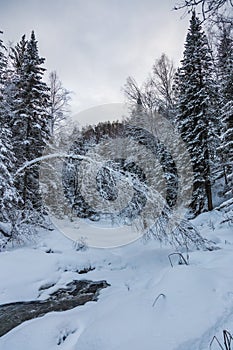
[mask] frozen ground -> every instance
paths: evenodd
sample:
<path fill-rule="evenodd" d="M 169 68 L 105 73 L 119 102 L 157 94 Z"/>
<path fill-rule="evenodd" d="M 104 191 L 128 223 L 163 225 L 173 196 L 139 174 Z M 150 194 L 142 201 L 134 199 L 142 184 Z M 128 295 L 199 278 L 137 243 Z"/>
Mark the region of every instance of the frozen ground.
<path fill-rule="evenodd" d="M 220 249 L 212 251 L 193 251 L 189 253 L 190 262 L 189 266 L 176 264 L 171 268 L 167 255 L 175 250 L 169 246 L 161 247 L 155 240 L 145 244 L 140 240 L 122 247 L 109 249 L 90 248 L 85 251 L 76 251 L 73 242 L 57 231 L 49 232 L 41 232 L 38 238 L 27 246 L 0 253 L 0 304 L 18 301 L 44 299 L 52 292 L 74 279 L 106 280 L 112 285 L 101 292 L 98 302 L 90 302 L 69 311 L 50 313 L 42 317 L 25 322 L 0 338 L 0 350 L 7 350 L 60 350 L 203 350 L 207 350 L 214 334 L 222 341 L 222 330 L 227 329 L 233 333 L 233 226 L 223 220 L 232 213 L 213 212 L 200 215 L 195 221 L 203 236 L 216 242 Z M 86 274 L 80 274 L 76 272 L 89 267 L 96 268 Z M 212 350 L 221 349 L 215 341 L 212 346 Z M 166 297 L 160 296 L 153 306 L 154 301 L 161 292 Z"/>

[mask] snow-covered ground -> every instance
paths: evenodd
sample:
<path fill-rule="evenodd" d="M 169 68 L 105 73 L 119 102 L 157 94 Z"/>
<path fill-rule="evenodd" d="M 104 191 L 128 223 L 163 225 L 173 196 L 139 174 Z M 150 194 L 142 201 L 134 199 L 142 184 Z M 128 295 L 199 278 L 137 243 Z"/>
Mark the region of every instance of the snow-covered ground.
<path fill-rule="evenodd" d="M 223 222 L 228 214 L 218 211 L 200 215 L 194 222 L 203 236 L 216 242 L 220 249 L 212 251 L 190 251 L 189 256 L 190 265 L 180 265 L 174 262 L 174 268 L 169 264 L 168 255 L 175 251 L 171 246 L 160 246 L 156 241 L 150 241 L 146 244 L 139 240 L 121 247 L 109 249 L 90 248 L 84 251 L 76 251 L 73 242 L 57 231 L 43 232 L 32 242 L 25 247 L 14 249 L 0 253 L 0 304 L 47 298 L 49 294 L 74 279 L 106 280 L 111 286 L 101 291 L 98 302 L 91 302 L 64 312 L 53 312 L 39 318 L 25 322 L 0 338 L 0 350 L 7 350 L 59 350 L 183 350 L 207 350 L 214 334 L 222 341 L 222 330 L 226 329 L 233 333 L 233 229 L 229 222 Z M 96 268 L 86 274 L 78 274 L 77 271 L 89 267 Z M 212 350 L 220 349 L 217 342 L 213 342 Z M 157 295 L 164 294 L 154 303 Z"/>

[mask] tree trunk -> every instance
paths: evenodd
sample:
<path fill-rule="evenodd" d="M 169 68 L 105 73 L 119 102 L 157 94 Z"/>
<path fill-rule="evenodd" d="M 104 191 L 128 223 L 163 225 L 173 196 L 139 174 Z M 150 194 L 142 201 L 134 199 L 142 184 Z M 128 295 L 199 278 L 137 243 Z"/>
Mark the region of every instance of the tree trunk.
<path fill-rule="evenodd" d="M 214 210 L 213 209 L 212 194 L 211 183 L 209 179 L 208 178 L 205 182 L 205 186 L 207 199 L 208 207 L 208 211 Z"/>

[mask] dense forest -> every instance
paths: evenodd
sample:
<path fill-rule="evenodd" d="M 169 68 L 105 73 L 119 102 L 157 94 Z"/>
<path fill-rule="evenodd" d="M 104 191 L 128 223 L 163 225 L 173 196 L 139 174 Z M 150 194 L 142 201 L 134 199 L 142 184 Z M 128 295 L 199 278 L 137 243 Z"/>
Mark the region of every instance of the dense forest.
<path fill-rule="evenodd" d="M 44 58 L 40 57 L 35 32 L 27 39 L 25 34 L 14 47 L 6 48 L 1 31 L 0 48 L 0 232 L 0 246 L 4 247 L 11 242 L 17 241 L 39 226 L 48 227 L 48 213 L 61 217 L 72 211 L 72 215 L 93 220 L 103 220 L 106 216 L 132 224 L 136 217 L 141 216 L 141 229 L 147 230 L 148 226 L 142 213 L 147 201 L 151 203 L 149 208 L 156 206 L 159 200 L 156 195 L 150 196 L 148 188 L 151 176 L 160 177 L 153 168 L 154 174 L 147 174 L 144 168 L 122 153 L 117 156 L 116 152 L 106 151 L 104 162 L 101 169 L 94 169 L 99 159 L 85 167 L 81 167 L 82 160 L 89 154 L 91 150 L 104 141 L 105 145 L 113 139 L 129 139 L 133 142 L 128 147 L 128 155 L 134 152 L 135 143 L 143 145 L 146 153 L 144 155 L 153 167 L 153 156 L 157 159 L 163 171 L 162 177 L 166 184 L 165 203 L 162 212 L 162 220 L 166 219 L 176 204 L 179 188 L 179 177 L 176 163 L 169 151 L 159 139 L 155 137 L 154 126 L 159 115 L 166 118 L 183 140 L 191 162 L 192 170 L 192 193 L 187 218 L 194 217 L 205 211 L 211 211 L 216 204 L 214 197 L 218 197 L 218 205 L 222 201 L 232 198 L 233 178 L 232 172 L 233 160 L 233 25 L 226 18 L 218 16 L 216 21 L 210 25 L 202 22 L 194 10 L 190 14 L 190 23 L 187 33 L 183 55 L 180 65 L 177 69 L 170 58 L 164 53 L 156 59 L 151 71 L 143 84 L 138 85 L 133 77 L 128 77 L 124 89 L 126 101 L 130 112 L 129 117 L 121 121 L 103 122 L 80 129 L 76 125 L 68 132 L 65 124 L 69 114 L 70 93 L 63 86 L 55 71 L 51 73 L 46 83 L 44 76 Z M 82 183 L 93 171 L 97 171 L 96 184 L 99 196 L 109 203 L 109 208 L 102 212 L 88 203 L 88 186 L 84 197 L 81 191 Z M 113 215 L 110 209 L 111 205 L 117 198 L 119 189 L 117 183 L 122 175 L 132 185 L 133 195 L 128 206 L 122 207 L 120 203 L 118 213 Z M 45 183 L 40 179 L 41 163 L 48 153 L 57 154 L 67 147 L 69 143 L 68 155 L 57 163 L 54 156 L 45 170 L 47 175 Z M 142 120 L 148 124 L 152 132 L 136 126 L 136 120 Z M 57 187 L 57 177 L 62 177 L 62 188 Z M 66 202 L 60 199 L 65 194 Z M 153 230 L 159 230 L 156 224 Z M 84 174 L 80 178 L 80 170 Z M 179 154 L 180 158 L 187 156 Z"/>

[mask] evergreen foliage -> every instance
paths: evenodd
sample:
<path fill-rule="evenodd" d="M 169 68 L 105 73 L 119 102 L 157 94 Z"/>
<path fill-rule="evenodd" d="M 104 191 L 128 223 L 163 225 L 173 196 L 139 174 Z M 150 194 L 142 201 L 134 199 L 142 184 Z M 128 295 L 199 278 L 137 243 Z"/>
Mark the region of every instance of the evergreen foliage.
<path fill-rule="evenodd" d="M 2 39 L 0 39 L 0 220 L 5 222 L 9 220 L 9 214 L 13 207 L 13 203 L 15 202 L 16 194 L 14 187 L 12 172 L 13 166 L 14 158 L 11 141 L 12 137 L 11 132 L 8 126 L 7 119 L 7 111 L 5 99 L 6 92 L 5 85 L 5 79 L 7 64 L 5 53 L 6 50 L 4 45 Z"/>
<path fill-rule="evenodd" d="M 15 74 L 12 82 L 13 86 L 12 107 L 11 105 L 12 115 L 12 132 L 14 151 L 17 159 L 16 168 L 20 168 L 23 164 L 41 156 L 48 140 L 50 135 L 49 128 L 50 119 L 48 110 L 49 104 L 49 100 L 48 87 L 42 80 L 45 69 L 41 66 L 44 62 L 44 58 L 39 57 L 36 38 L 34 32 L 32 32 L 30 40 L 26 41 L 24 35 L 13 51 L 13 62 L 15 69 Z M 17 187 L 23 201 L 23 208 L 33 209 L 37 209 L 41 208 L 41 202 L 39 184 L 39 165 L 37 164 L 31 168 L 27 168 L 16 180 Z"/>
<path fill-rule="evenodd" d="M 219 148 L 223 165 L 225 176 L 225 180 L 227 192 L 231 192 L 233 185 L 233 39 L 232 35 L 231 26 L 224 24 L 221 32 L 220 39 L 218 49 L 217 62 L 219 78 L 219 89 L 220 111 L 221 140 L 221 143 Z"/>
<path fill-rule="evenodd" d="M 210 150 L 209 150 L 212 131 L 212 109 L 214 93 L 213 84 L 212 62 L 206 36 L 202 30 L 200 21 L 196 16 L 195 12 L 193 12 L 185 44 L 184 57 L 180 64 L 182 64 L 177 74 L 176 81 L 177 112 L 175 122 L 180 133 L 188 148 L 193 166 L 194 177 L 193 190 L 193 198 L 191 206 L 195 215 L 199 214 L 204 210 L 213 208 L 211 188 Z"/>
<path fill-rule="evenodd" d="M 195 232 L 192 237 L 189 224 L 180 223 L 177 233 L 168 225 L 180 193 L 179 168 L 175 162 L 186 158 L 188 152 L 191 159 L 194 177 L 191 207 L 194 216 L 213 208 L 212 195 L 212 185 L 224 175 L 226 185 L 224 195 L 231 196 L 233 184 L 232 167 L 233 159 L 233 46 L 232 27 L 226 23 L 218 28 L 220 35 L 217 47 L 217 54 L 211 51 L 199 19 L 193 10 L 186 39 L 184 53 L 180 68 L 176 72 L 172 62 L 164 53 L 155 62 L 150 76 L 140 88 L 133 78 L 128 78 L 125 90 L 131 109 L 131 116 L 123 122 L 103 122 L 96 125 L 74 130 L 71 135 L 64 131 L 69 109 L 70 92 L 63 87 L 55 71 L 50 74 L 49 87 L 43 82 L 45 70 L 43 66 L 45 59 L 39 56 L 37 41 L 33 30 L 29 39 L 24 34 L 8 58 L 6 48 L 0 36 L 0 247 L 3 238 L 4 242 L 19 236 L 21 232 L 25 233 L 30 225 L 36 227 L 43 219 L 44 208 L 41 195 L 41 186 L 45 192 L 45 204 L 52 208 L 52 214 L 60 218 L 71 215 L 94 220 L 110 218 L 130 225 L 138 215 L 141 221 L 140 228 L 162 240 L 168 239 L 169 235 L 180 242 L 190 236 L 191 241 L 202 241 Z M 170 130 L 165 137 L 171 141 L 168 145 L 160 139 L 158 132 L 158 120 L 161 115 L 171 120 L 188 148 L 181 151 Z M 40 161 L 46 147 L 46 152 L 57 153 L 62 150 L 63 154 L 68 151 L 71 156 L 59 160 L 53 159 L 44 170 L 45 183 L 39 181 Z M 158 221 L 154 214 L 154 208 L 161 200 L 156 189 L 150 192 L 150 185 L 155 178 L 157 187 L 166 188 L 162 200 L 163 212 Z M 147 210 L 153 221 L 152 229 L 147 226 L 143 211 L 148 202 L 151 213 Z M 122 194 L 119 204 L 119 212 L 112 214 L 111 209 L 118 197 L 118 192 Z M 99 195 L 93 199 L 93 186 L 85 187 L 89 176 L 95 183 L 95 190 Z M 138 154 L 136 144 L 144 148 L 140 157 L 146 161 L 136 164 Z M 96 148 L 103 151 L 105 157 L 95 158 L 92 151 Z M 97 204 L 107 202 L 103 215 Z M 124 189 L 126 184 L 131 186 L 133 192 Z M 122 206 L 130 195 L 129 203 L 126 207 Z M 87 159 L 90 155 L 94 157 L 90 163 Z M 104 159 L 102 166 L 99 167 L 100 159 Z M 86 164 L 81 163 L 86 156 Z M 213 63 L 217 69 L 213 70 Z M 171 142 L 174 147 L 170 149 Z"/>

